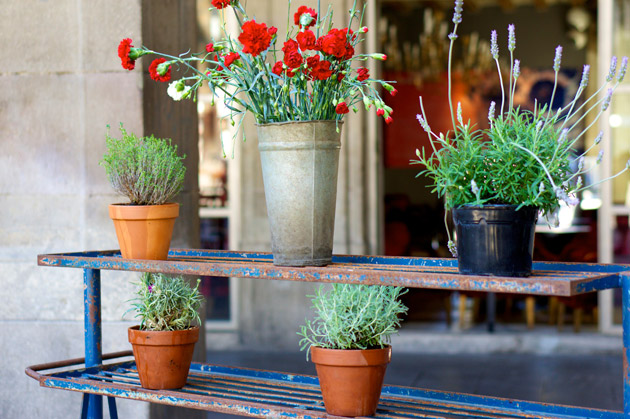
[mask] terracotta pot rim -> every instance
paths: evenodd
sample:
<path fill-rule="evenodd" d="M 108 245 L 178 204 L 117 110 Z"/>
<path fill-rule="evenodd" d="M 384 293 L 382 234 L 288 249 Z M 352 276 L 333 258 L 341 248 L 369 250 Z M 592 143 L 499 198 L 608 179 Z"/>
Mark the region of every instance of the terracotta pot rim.
<path fill-rule="evenodd" d="M 391 357 L 391 345 L 383 348 L 365 349 L 333 349 L 311 346 L 311 359 L 313 363 L 323 365 L 351 366 L 381 365 L 390 363 Z"/>
<path fill-rule="evenodd" d="M 128 327 L 128 336 L 129 342 L 135 345 L 157 346 L 180 345 L 194 344 L 198 341 L 199 333 L 199 326 L 194 326 L 184 330 L 166 331 L 139 330 L 139 325 Z M 177 340 L 174 344 L 172 336 L 177 336 Z"/>
<path fill-rule="evenodd" d="M 178 217 L 180 205 L 177 203 L 168 203 L 157 205 L 136 205 L 120 203 L 109 204 L 109 215 L 112 220 L 128 220 L 169 219 Z"/>
<path fill-rule="evenodd" d="M 178 203 L 172 202 L 168 202 L 163 204 L 149 205 L 138 205 L 130 203 L 125 203 L 119 202 L 121 203 L 115 203 L 109 204 L 109 206 L 122 207 L 155 207 L 168 206 L 181 205 Z"/>

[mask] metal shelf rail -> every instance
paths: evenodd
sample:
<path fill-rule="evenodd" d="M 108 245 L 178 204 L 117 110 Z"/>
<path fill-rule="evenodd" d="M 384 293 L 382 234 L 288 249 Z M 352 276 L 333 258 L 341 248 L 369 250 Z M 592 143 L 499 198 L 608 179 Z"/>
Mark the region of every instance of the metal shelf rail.
<path fill-rule="evenodd" d="M 308 267 L 302 268 L 273 266 L 271 253 L 171 249 L 168 261 L 127 260 L 121 258 L 119 251 L 97 251 L 42 255 L 38 256 L 38 265 L 84 269 L 85 358 L 27 367 L 26 374 L 39 381 L 41 386 L 76 391 L 84 393 L 82 417 L 101 419 L 103 414 L 102 397 L 107 395 L 111 418 L 117 417 L 114 398 L 125 398 L 255 417 L 317 418 L 326 416 L 321 399 L 316 377 L 250 369 L 193 363 L 187 386 L 177 391 L 159 391 L 147 390 L 140 387 L 133 360 L 119 361 L 131 354 L 127 352 L 105 355 L 101 354 L 100 287 L 100 270 L 142 271 L 192 275 L 203 275 L 317 282 L 339 282 L 441 289 L 530 294 L 553 296 L 572 296 L 605 289 L 623 288 L 624 411 L 611 411 L 385 385 L 376 417 L 399 418 L 615 418 L 630 417 L 630 367 L 628 363 L 630 335 L 630 265 L 615 265 L 535 262 L 532 277 L 514 278 L 462 275 L 457 273 L 456 260 L 450 259 L 367 256 L 334 256 L 332 264 L 326 267 Z M 118 360 L 114 364 L 102 362 L 108 359 Z"/>

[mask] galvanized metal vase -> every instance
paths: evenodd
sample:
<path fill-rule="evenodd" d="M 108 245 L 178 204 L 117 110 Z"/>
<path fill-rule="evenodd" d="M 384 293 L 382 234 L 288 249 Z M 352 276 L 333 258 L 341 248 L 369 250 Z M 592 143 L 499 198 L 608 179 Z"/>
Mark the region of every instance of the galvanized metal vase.
<path fill-rule="evenodd" d="M 257 126 L 266 202 L 271 234 L 271 245 L 275 265 L 288 266 L 323 266 L 331 263 L 335 215 L 340 138 L 336 121 L 306 121 L 264 124 Z M 341 121 L 337 124 L 341 129 Z"/>

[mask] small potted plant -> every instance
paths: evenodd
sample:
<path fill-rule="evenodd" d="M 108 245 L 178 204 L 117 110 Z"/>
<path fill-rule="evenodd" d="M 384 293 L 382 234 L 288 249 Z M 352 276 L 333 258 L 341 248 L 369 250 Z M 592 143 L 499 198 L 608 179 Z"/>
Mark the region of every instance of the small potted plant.
<path fill-rule="evenodd" d="M 132 310 L 136 310 L 136 317 L 140 318 L 140 325 L 128 328 L 128 338 L 132 346 L 137 369 L 142 387 L 149 389 L 174 389 L 183 387 L 186 382 L 194 350 L 194 346 L 198 339 L 200 319 L 198 311 L 204 298 L 198 290 L 200 279 L 194 288 L 182 277 L 171 278 L 161 274 L 144 273 L 138 285 L 137 296 L 132 302 Z"/>
<path fill-rule="evenodd" d="M 170 139 L 160 139 L 153 136 L 139 137 L 126 131 L 121 122 L 120 129 L 122 136 L 120 140 L 109 135 L 109 126 L 106 136 L 107 152 L 100 163 L 105 169 L 111 185 L 116 192 L 127 197 L 130 202 L 109 205 L 109 213 L 114 223 L 118 240 L 123 258 L 138 259 L 167 260 L 175 220 L 179 214 L 179 204 L 170 202 L 173 197 L 182 189 L 186 169 L 182 161 L 186 156 L 177 156 L 177 146 L 171 144 Z"/>
<path fill-rule="evenodd" d="M 552 109 L 558 83 L 563 47 L 557 46 L 553 65 L 555 84 L 547 103 L 535 102 L 533 109 L 525 109 L 515 104 L 515 92 L 520 73 L 520 61 L 514 58 L 516 37 L 514 24 L 508 26 L 509 77 L 504 78 L 499 61 L 499 49 L 496 30 L 491 32 L 491 54 L 497 65 L 499 84 L 501 88 L 501 104 L 491 102 L 488 113 L 489 129 L 480 129 L 463 120 L 461 105 L 454 107 L 451 95 L 451 59 L 458 26 L 462 19 L 463 0 L 455 0 L 454 27 L 450 37 L 448 72 L 449 86 L 448 96 L 453 130 L 445 133 L 432 132 L 420 98 L 421 113 L 416 117 L 430 139 L 431 149 L 417 151 L 418 160 L 412 160 L 412 164 L 421 164 L 425 168 L 418 174 L 428 176 L 432 181 L 433 191 L 443 198 L 446 211 L 452 210 L 457 236 L 457 248 L 449 235 L 448 247 L 458 259 L 459 272 L 480 275 L 527 276 L 531 274 L 535 225 L 539 211 L 555 224 L 554 216 L 562 203 L 571 206 L 577 205 L 579 192 L 594 185 L 585 185 L 585 175 L 594 168 L 585 166 L 586 155 L 597 151 L 603 134 L 597 135 L 591 146 L 579 151 L 577 147 L 589 129 L 608 108 L 614 91 L 624 79 L 629 60 L 624 56 L 617 72 L 617 58 L 613 58 L 605 84 L 590 97 L 583 97 L 589 81 L 590 66 L 585 65 L 579 86 L 574 97 L 566 104 Z M 590 112 L 593 117 L 588 124 L 582 124 Z M 603 155 L 602 149 L 594 161 L 599 164 Z M 627 163 L 625 168 L 614 177 L 628 170 Z"/>
<path fill-rule="evenodd" d="M 298 333 L 302 337 L 300 344 L 302 350 L 306 350 L 315 364 L 326 411 L 331 415 L 348 416 L 369 416 L 375 413 L 380 396 L 385 370 L 391 358 L 390 336 L 400 327 L 401 316 L 408 310 L 398 299 L 407 290 L 403 288 L 388 286 L 372 286 L 349 284 L 334 284 L 328 289 L 321 285 L 312 299 L 315 316 L 312 321 L 307 320 Z"/>

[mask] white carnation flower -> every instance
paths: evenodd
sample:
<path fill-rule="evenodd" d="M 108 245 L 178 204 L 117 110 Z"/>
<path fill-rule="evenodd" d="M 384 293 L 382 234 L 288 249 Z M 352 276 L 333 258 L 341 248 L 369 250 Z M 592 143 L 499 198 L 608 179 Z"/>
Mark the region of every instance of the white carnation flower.
<path fill-rule="evenodd" d="M 185 98 L 189 97 L 190 93 L 191 87 L 186 85 L 180 81 L 176 81 L 169 84 L 169 86 L 167 90 L 167 94 L 175 101 L 179 101 Z"/>

